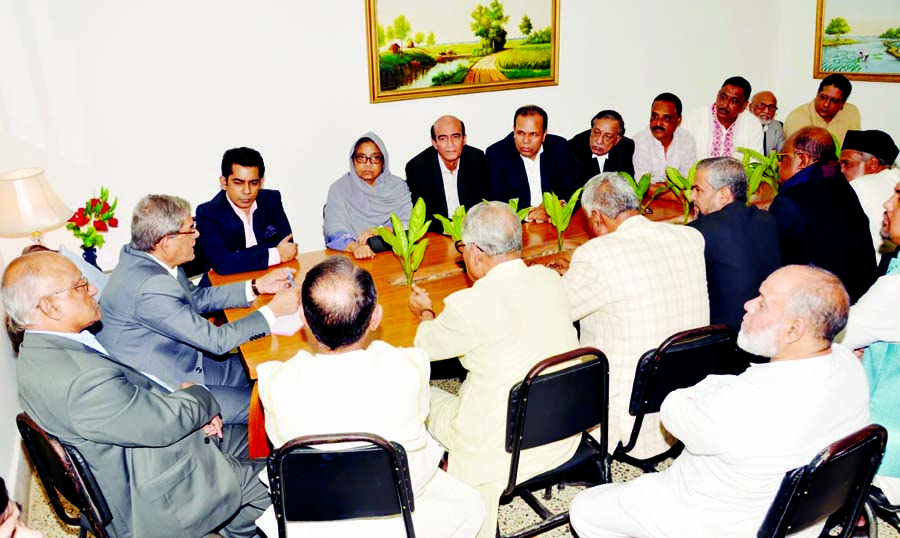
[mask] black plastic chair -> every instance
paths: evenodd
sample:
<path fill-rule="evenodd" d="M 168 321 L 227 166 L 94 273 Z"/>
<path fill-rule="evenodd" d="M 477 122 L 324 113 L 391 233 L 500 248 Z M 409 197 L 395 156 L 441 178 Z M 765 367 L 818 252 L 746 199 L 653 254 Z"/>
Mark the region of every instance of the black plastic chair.
<path fill-rule="evenodd" d="M 741 374 L 749 365 L 746 354 L 736 353 L 736 333 L 725 325 L 712 325 L 677 333 L 667 339 L 657 348 L 644 353 L 637 364 L 629 407 L 629 414 L 635 418 L 630 437 L 624 446 L 620 440 L 613 453 L 612 459 L 640 468 L 643 472 L 656 472 L 656 464 L 681 453 L 683 445 L 680 441 L 662 453 L 642 460 L 628 454 L 636 446 L 644 418 L 647 414 L 658 413 L 663 400 L 674 390 L 694 386 L 709 375 Z"/>
<path fill-rule="evenodd" d="M 822 536 L 836 536 L 847 538 L 856 530 L 856 524 L 866 501 L 870 485 L 883 456 L 887 438 L 887 431 L 881 425 L 870 425 L 833 443 L 816 455 L 809 464 L 787 472 L 757 534 L 757 538 L 781 538 L 792 532 L 804 529 L 824 517 L 828 518 Z M 837 526 L 841 527 L 841 533 L 836 535 L 828 533 Z"/>
<path fill-rule="evenodd" d="M 269 456 L 267 460 L 268 479 L 280 538 L 287 537 L 286 523 L 297 521 L 332 521 L 368 517 L 379 517 L 401 514 L 408 538 L 415 538 L 411 513 L 415 509 L 406 453 L 402 446 L 370 433 L 335 434 L 302 436 L 291 440 Z M 349 442 L 365 442 L 366 446 L 313 448 L 317 445 L 330 445 Z"/>
<path fill-rule="evenodd" d="M 80 527 L 79 536 L 84 538 L 89 532 L 97 538 L 106 538 L 110 536 L 106 528 L 112 520 L 110 509 L 89 467 L 80 452 L 73 446 L 63 443 L 40 427 L 25 412 L 17 415 L 16 422 L 25 448 L 50 500 L 52 507 L 59 518 L 68 525 Z M 81 512 L 77 516 L 68 514 L 62 504 L 60 495 Z"/>
<path fill-rule="evenodd" d="M 568 512 L 553 514 L 532 494 L 534 490 L 545 488 L 545 499 L 549 499 L 551 485 L 567 482 L 578 482 L 599 485 L 610 481 L 610 464 L 607 441 L 609 367 L 605 355 L 596 348 L 585 347 L 545 359 L 531 369 L 522 382 L 512 388 L 509 395 L 505 449 L 511 456 L 509 480 L 501 498 L 502 505 L 519 495 L 543 520 L 509 536 L 516 538 L 531 537 L 569 522 Z M 573 457 L 559 467 L 517 484 L 516 479 L 521 451 L 571 437 L 582 433 L 581 441 Z M 588 361 L 578 363 L 560 370 L 544 374 L 547 369 L 565 363 L 590 357 Z M 599 442 L 586 431 L 599 426 Z"/>
<path fill-rule="evenodd" d="M 892 505 L 878 486 L 872 485 L 869 492 L 867 503 L 870 515 L 869 522 L 870 528 L 876 524 L 875 519 L 871 516 L 876 516 L 900 533 L 900 505 Z"/>

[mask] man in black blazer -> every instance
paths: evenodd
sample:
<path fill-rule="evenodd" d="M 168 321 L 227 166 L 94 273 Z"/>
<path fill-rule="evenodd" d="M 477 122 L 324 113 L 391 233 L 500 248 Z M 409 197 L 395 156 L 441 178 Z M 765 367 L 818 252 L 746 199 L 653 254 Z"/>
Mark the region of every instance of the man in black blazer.
<path fill-rule="evenodd" d="M 779 174 L 782 184 L 769 209 L 777 221 L 783 264 L 814 264 L 833 273 L 840 278 L 854 304 L 876 280 L 876 270 L 874 246 L 868 227 L 868 219 L 853 188 L 840 171 L 831 134 L 822 127 L 804 127 L 792 134 L 784 144 L 779 165 Z"/>
<path fill-rule="evenodd" d="M 231 274 L 262 269 L 294 259 L 297 254 L 297 246 L 292 241 L 292 232 L 278 191 L 263 189 L 265 167 L 261 154 L 250 148 L 243 147 L 230 149 L 223 155 L 220 181 L 221 189 L 213 199 L 198 206 L 196 210 L 196 228 L 201 233 L 196 243 L 206 263 L 219 274 Z"/>
<path fill-rule="evenodd" d="M 635 145 L 633 140 L 624 136 L 625 126 L 622 116 L 614 110 L 603 110 L 595 115 L 591 122 L 591 128 L 576 135 L 568 141 L 568 146 L 580 166 L 580 180 L 582 184 L 601 172 L 625 172 L 634 177 L 633 157 Z"/>
<path fill-rule="evenodd" d="M 547 133 L 548 115 L 543 109 L 535 105 L 526 105 L 517 110 L 514 117 L 514 130 L 503 139 L 489 146 L 486 151 L 489 168 L 488 200 L 506 202 L 513 198 L 518 198 L 520 208 L 532 206 L 528 216 L 530 220 L 547 221 L 547 216 L 542 203 L 542 192 L 552 192 L 567 199 L 582 185 L 578 183 L 578 166 L 567 146 L 564 138 Z"/>
<path fill-rule="evenodd" d="M 461 205 L 468 209 L 480 202 L 486 196 L 487 180 L 487 161 L 483 152 L 479 149 L 466 145 L 465 123 L 453 116 L 442 116 L 431 126 L 431 135 L 432 145 L 415 156 L 407 163 L 405 168 L 407 181 L 413 203 L 423 197 L 429 215 L 438 214 L 449 218 L 457 207 Z M 429 230 L 436 233 L 442 233 L 443 227 L 437 219 L 433 219 Z M 451 187 L 450 191 L 445 190 L 445 186 Z"/>
<path fill-rule="evenodd" d="M 698 163 L 693 188 L 693 202 L 699 213 L 698 219 L 688 224 L 703 234 L 707 283 L 710 306 L 710 320 L 712 324 L 722 323 L 734 329 L 740 328 L 744 312 L 744 304 L 758 295 L 758 290 L 763 281 L 781 265 L 781 252 L 779 247 L 777 224 L 773 215 L 754 206 L 746 206 L 747 177 L 741 162 L 729 157 L 707 158 Z"/>

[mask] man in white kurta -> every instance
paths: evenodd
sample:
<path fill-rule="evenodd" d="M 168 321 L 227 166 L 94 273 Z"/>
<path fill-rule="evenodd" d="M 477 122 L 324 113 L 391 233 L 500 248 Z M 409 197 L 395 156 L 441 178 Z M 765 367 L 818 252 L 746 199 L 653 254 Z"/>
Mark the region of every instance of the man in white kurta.
<path fill-rule="evenodd" d="M 414 348 L 396 348 L 382 341 L 374 341 L 365 349 L 363 335 L 377 328 L 382 316 L 380 305 L 375 304 L 375 289 L 368 271 L 354 267 L 348 258 L 335 256 L 311 269 L 303 283 L 304 316 L 320 347 L 318 354 L 301 351 L 287 362 L 272 361 L 259 365 L 257 370 L 259 393 L 266 415 L 266 431 L 273 446 L 278 447 L 298 436 L 324 433 L 371 432 L 402 445 L 407 453 L 414 496 L 413 523 L 418 536 L 463 538 L 475 536 L 483 520 L 482 503 L 475 491 L 438 468 L 444 450 L 426 431 L 425 421 L 429 411 L 429 382 L 430 364 L 424 352 Z M 384 518 L 367 518 L 335 522 L 289 523 L 289 530 L 299 535 L 328 537 L 345 536 L 397 536 L 403 533 L 402 516 Z M 270 538 L 278 535 L 274 512 L 271 507 L 257 522 Z"/>
<path fill-rule="evenodd" d="M 693 387 L 672 392 L 662 404 L 663 423 L 685 443 L 685 450 L 667 470 L 628 482 L 592 488 L 576 496 L 570 507 L 571 524 L 581 538 L 685 538 L 755 537 L 786 471 L 806 464 L 826 446 L 868 424 L 868 390 L 862 366 L 850 351 L 830 341 L 846 322 L 849 299 L 839 279 L 819 268 L 791 266 L 776 271 L 761 285 L 760 296 L 749 302 L 738 342 L 744 350 L 772 358 L 770 363 L 754 364 L 740 376 L 710 376 Z M 818 536 L 824 520 L 789 536 L 796 538 Z"/>
<path fill-rule="evenodd" d="M 636 365 L 643 352 L 658 346 L 673 333 L 708 325 L 709 313 L 703 236 L 690 227 L 653 222 L 638 214 L 638 201 L 626 180 L 616 173 L 606 173 L 595 177 L 585 185 L 582 206 L 594 238 L 575 250 L 563 281 L 570 306 L 570 320 L 580 320 L 581 345 L 597 347 L 606 354 L 610 365 L 609 444 L 613 449 L 619 441 L 626 443 L 634 422 L 628 411 Z M 648 457 L 666 451 L 671 442 L 660 428 L 658 415 L 649 415 L 644 420 L 638 444 L 631 454 L 637 457 Z"/>
<path fill-rule="evenodd" d="M 891 168 L 900 152 L 889 134 L 879 130 L 868 130 L 864 131 L 850 130 L 846 134 L 839 160 L 842 172 L 859 198 L 859 202 L 869 221 L 869 227 L 875 250 L 876 262 L 880 262 L 882 252 L 893 248 L 894 244 L 884 243 L 881 235 L 883 208 L 885 201 L 892 196 L 895 186 L 900 180 L 900 169 Z"/>
<path fill-rule="evenodd" d="M 696 109 L 685 114 L 682 127 L 691 133 L 696 144 L 697 158 L 702 159 L 712 157 L 729 156 L 741 159 L 742 155 L 737 149 L 743 147 L 763 153 L 763 134 L 762 127 L 758 119 L 746 110 L 751 90 L 750 84 L 742 77 L 731 77 L 724 81 L 713 104 Z"/>
<path fill-rule="evenodd" d="M 506 203 L 482 202 L 469 211 L 462 232 L 466 270 L 475 281 L 472 287 L 453 293 L 444 300 L 444 310 L 435 319 L 428 294 L 416 286 L 410 298 L 410 309 L 423 320 L 417 331 L 415 346 L 424 350 L 434 360 L 458 357 L 468 372 L 457 397 L 433 387 L 428 427 L 449 452 L 448 473 L 479 489 L 485 504 L 485 522 L 478 537 L 494 537 L 499 498 L 509 476 L 510 456 L 505 451 L 507 402 L 510 388 L 521 381 L 532 366 L 546 358 L 578 347 L 576 332 L 568 315 L 569 306 L 559 274 L 540 265 L 526 267 L 520 258 L 522 246 L 520 221 Z M 564 463 L 574 454 L 580 436 L 523 451 L 517 478 L 521 481 Z"/>

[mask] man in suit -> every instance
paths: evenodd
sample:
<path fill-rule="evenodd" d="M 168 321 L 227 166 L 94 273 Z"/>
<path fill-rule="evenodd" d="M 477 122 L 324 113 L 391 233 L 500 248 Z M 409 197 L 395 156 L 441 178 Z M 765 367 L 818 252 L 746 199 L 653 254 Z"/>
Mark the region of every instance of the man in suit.
<path fill-rule="evenodd" d="M 406 165 L 406 177 L 413 204 L 420 198 L 424 199 L 428 213 L 441 215 L 449 218 L 459 205 L 469 209 L 485 198 L 487 185 L 487 161 L 482 150 L 466 145 L 465 123 L 453 116 L 442 116 L 435 121 L 431 128 L 432 145 L 413 157 Z M 430 231 L 442 234 L 443 226 L 437 219 L 432 219 Z"/>
<path fill-rule="evenodd" d="M 853 189 L 840 171 L 831 134 L 823 127 L 804 127 L 789 137 L 784 146 L 779 168 L 781 187 L 768 210 L 776 217 L 783 264 L 812 264 L 832 272 L 840 278 L 854 304 L 876 280 L 875 250 L 869 231 L 869 222 Z"/>
<path fill-rule="evenodd" d="M 190 283 L 179 265 L 193 258 L 193 246 L 198 232 L 194 227 L 190 205 L 182 199 L 165 195 L 147 195 L 137 205 L 132 216 L 131 243 L 122 248 L 118 264 L 106 287 L 101 305 L 104 321 L 98 339 L 111 354 L 142 372 L 152 374 L 171 386 L 187 381 L 205 384 L 222 406 L 224 423 L 247 423 L 250 389 L 239 355 L 227 353 L 236 346 L 268 335 L 276 317 L 292 314 L 299 309 L 299 295 L 296 289 L 289 289 L 289 275 L 293 269 L 278 269 L 251 281 L 213 287 L 199 288 Z M 276 294 L 267 305 L 236 321 L 216 327 L 202 313 L 237 307 L 247 307 L 259 294 Z"/>
<path fill-rule="evenodd" d="M 783 124 L 778 120 L 774 119 L 777 111 L 777 100 L 774 94 L 770 91 L 763 91 L 755 93 L 752 98 L 749 108 L 751 113 L 758 118 L 762 125 L 763 133 L 763 154 L 767 156 L 782 149 L 784 142 Z"/>
<path fill-rule="evenodd" d="M 223 427 L 218 403 L 207 388 L 189 383 L 167 388 L 112 357 L 86 328 L 100 320 L 100 310 L 93 297 L 96 290 L 69 260 L 53 252 L 37 252 L 14 259 L 4 271 L 0 296 L 14 326 L 25 331 L 17 365 L 18 390 L 23 409 L 43 428 L 81 451 L 96 478 L 113 515 L 109 528 L 111 535 L 144 538 L 194 537 L 215 531 L 226 537 L 250 537 L 256 534 L 254 519 L 270 504 L 266 490 L 255 476 L 263 465 L 237 460 L 247 454 L 246 428 Z"/>
<path fill-rule="evenodd" d="M 532 207 L 528 215 L 528 220 L 548 221 L 542 202 L 542 192 L 553 192 L 561 198 L 567 199 L 578 189 L 578 166 L 570 152 L 564 138 L 547 133 L 548 121 L 547 113 L 537 105 L 526 105 L 518 109 L 514 116 L 514 130 L 503 139 L 489 146 L 486 151 L 489 168 L 488 199 L 505 202 L 517 197 L 520 208 Z"/>
<path fill-rule="evenodd" d="M 642 353 L 659 345 L 675 332 L 707 325 L 709 317 L 702 235 L 689 227 L 650 221 L 638 212 L 639 202 L 627 181 L 618 173 L 603 173 L 587 182 L 581 200 L 582 208 L 594 238 L 576 249 L 563 279 L 570 321 L 580 321 L 580 344 L 603 349 L 610 363 L 609 441 L 611 447 L 627 440 L 635 419 L 628 414 L 628 407 L 636 364 Z M 670 442 L 660 429 L 658 416 L 647 415 L 643 424 L 643 432 L 632 454 L 638 458 L 659 454 L 669 448 Z"/>
<path fill-rule="evenodd" d="M 198 206 L 196 212 L 200 251 L 214 271 L 219 274 L 231 274 L 262 269 L 295 259 L 297 252 L 297 245 L 291 242 L 292 232 L 278 191 L 264 189 L 265 164 L 258 151 L 246 147 L 228 149 L 224 154 L 221 162 L 220 191 L 213 199 Z"/>
<path fill-rule="evenodd" d="M 526 266 L 522 260 L 522 225 L 507 204 L 500 202 L 481 202 L 469 212 L 463 226 L 463 256 L 467 273 L 476 282 L 472 287 L 453 293 L 444 300 L 444 309 L 436 318 L 429 295 L 422 289 L 414 285 L 409 304 L 411 310 L 421 321 L 414 342 L 415 347 L 424 350 L 433 361 L 459 357 L 468 374 L 457 396 L 436 388 L 431 389 L 431 407 L 428 424 L 433 435 L 449 451 L 448 472 L 478 490 L 484 502 L 485 520 L 478 538 L 494 538 L 499 500 L 509 475 L 510 456 L 505 450 L 506 407 L 510 387 L 523 379 L 530 369 L 542 359 L 577 348 L 577 334 L 568 316 L 568 302 L 559 276 L 541 264 Z M 581 436 L 574 437 L 523 451 L 517 477 L 522 481 L 562 464 L 574 454 Z"/>
<path fill-rule="evenodd" d="M 625 136 L 625 125 L 622 116 L 614 110 L 604 110 L 597 113 L 591 121 L 591 128 L 576 135 L 568 141 L 568 146 L 580 167 L 581 178 L 578 183 L 583 183 L 601 172 L 625 172 L 634 177 L 633 155 L 635 150 L 635 144 L 633 140 Z"/>
<path fill-rule="evenodd" d="M 744 304 L 756 296 L 758 288 L 770 274 L 781 266 L 781 254 L 778 243 L 778 233 L 775 218 L 769 213 L 746 203 L 747 177 L 741 162 L 729 157 L 703 159 L 697 166 L 693 188 L 693 202 L 699 213 L 698 219 L 688 224 L 703 235 L 705 243 L 704 249 L 711 324 L 723 323 L 737 330 L 740 326 L 744 312 Z"/>

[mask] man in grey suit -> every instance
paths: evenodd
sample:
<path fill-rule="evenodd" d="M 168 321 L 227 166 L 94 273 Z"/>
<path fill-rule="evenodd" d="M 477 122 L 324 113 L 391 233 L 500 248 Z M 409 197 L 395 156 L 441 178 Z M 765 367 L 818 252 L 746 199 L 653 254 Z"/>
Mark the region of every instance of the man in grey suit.
<path fill-rule="evenodd" d="M 290 269 L 278 269 L 252 281 L 199 289 L 188 281 L 180 265 L 193 258 L 193 248 L 197 235 L 189 203 L 178 197 L 163 195 L 148 195 L 138 202 L 132 217 L 130 245 L 123 246 L 118 263 L 109 280 L 102 299 L 103 327 L 96 337 L 110 353 L 143 373 L 152 375 L 173 387 L 185 381 L 207 385 L 222 407 L 223 420 L 227 424 L 246 424 L 251 390 L 239 356 L 226 354 L 236 346 L 268 335 L 276 317 L 295 313 L 299 307 L 299 290 L 290 288 L 289 279 Z M 259 294 L 276 293 L 267 305 L 236 321 L 217 327 L 204 317 L 203 313 L 237 307 L 247 307 Z"/>
<path fill-rule="evenodd" d="M 778 108 L 776 96 L 770 91 L 762 91 L 755 94 L 752 98 L 749 108 L 752 114 L 757 117 L 762 125 L 763 131 L 763 145 L 764 155 L 768 156 L 773 152 L 777 152 L 781 150 L 785 141 L 782 122 L 778 120 L 774 119 Z"/>
<path fill-rule="evenodd" d="M 53 252 L 37 252 L 14 259 L 3 273 L 0 297 L 14 327 L 25 331 L 17 366 L 18 393 L 24 410 L 44 429 L 79 449 L 89 464 L 114 516 L 108 528 L 112 536 L 145 538 L 196 537 L 215 531 L 226 537 L 250 537 L 256 533 L 255 520 L 270 503 L 266 491 L 255 475 L 263 465 L 236 459 L 247 454 L 246 427 L 222 425 L 219 406 L 209 390 L 199 385 L 184 382 L 178 391 L 166 388 L 112 357 L 86 328 L 100 319 L 100 310 L 93 297 L 97 291 L 69 260 Z"/>

